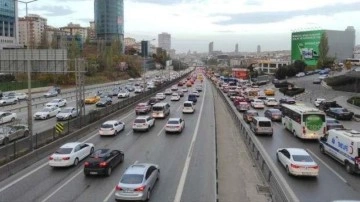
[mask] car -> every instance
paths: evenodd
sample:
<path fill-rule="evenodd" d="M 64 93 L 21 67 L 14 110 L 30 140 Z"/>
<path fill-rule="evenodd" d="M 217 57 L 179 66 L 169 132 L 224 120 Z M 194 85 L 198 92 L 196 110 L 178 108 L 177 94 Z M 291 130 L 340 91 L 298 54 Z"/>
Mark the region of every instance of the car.
<path fill-rule="evenodd" d="M 267 109 L 266 111 L 265 109 L 264 116 L 266 117 L 272 121 L 281 121 L 282 119 L 282 112 L 278 109 Z"/>
<path fill-rule="evenodd" d="M 188 88 L 184 86 L 181 90 L 181 91 L 185 93 L 186 92 L 188 92 Z"/>
<path fill-rule="evenodd" d="M 189 81 L 186 83 L 186 87 L 192 87 L 193 82 Z"/>
<path fill-rule="evenodd" d="M 79 114 L 79 110 L 75 110 L 77 109 L 74 107 L 66 107 L 62 109 L 61 110 L 57 115 L 56 113 L 56 117 L 58 121 L 69 120 L 78 116 Z"/>
<path fill-rule="evenodd" d="M 314 101 L 314 105 L 317 107 L 319 107 L 320 103 L 324 101 L 326 101 L 326 99 L 322 98 L 316 98 Z"/>
<path fill-rule="evenodd" d="M 178 91 L 178 86 L 176 85 L 174 85 L 171 87 L 171 91 Z"/>
<path fill-rule="evenodd" d="M 0 128 L 0 144 L 6 145 L 7 144 L 12 141 L 26 137 L 29 135 L 29 129 L 27 125 L 23 124 L 16 124 L 14 125 L 9 125 L 1 127 Z"/>
<path fill-rule="evenodd" d="M 274 98 L 268 98 L 268 99 L 264 101 L 264 104 L 269 107 L 274 106 L 280 105 L 279 104 L 279 102 Z"/>
<path fill-rule="evenodd" d="M 122 200 L 127 200 L 150 201 L 151 193 L 154 189 L 155 184 L 159 180 L 160 176 L 160 169 L 158 165 L 145 163 L 137 163 L 130 166 L 126 169 L 119 182 L 116 186 L 114 196 L 115 194 L 115 200 L 119 201 Z"/>
<path fill-rule="evenodd" d="M 266 106 L 264 106 L 264 102 L 262 100 L 258 99 L 254 99 L 251 103 L 251 106 L 255 109 L 262 109 Z"/>
<path fill-rule="evenodd" d="M 328 76 L 328 74 L 324 74 L 326 75 L 322 75 L 318 77 L 319 80 L 323 80 L 327 78 Z"/>
<path fill-rule="evenodd" d="M 19 98 L 17 99 L 20 100 L 27 100 L 28 99 L 28 95 L 26 93 L 18 92 L 20 93 L 15 93 L 15 97 Z"/>
<path fill-rule="evenodd" d="M 114 96 L 118 96 L 119 92 L 122 90 L 121 87 L 116 87 L 112 89 L 112 95 Z"/>
<path fill-rule="evenodd" d="M 45 104 L 46 107 L 53 107 L 51 106 L 59 107 L 63 107 L 67 105 L 67 100 L 65 99 L 59 98 L 61 99 L 54 99 L 50 102 Z"/>
<path fill-rule="evenodd" d="M 151 111 L 151 105 L 150 105 L 147 103 L 140 103 L 136 105 L 135 109 L 136 115 L 143 114 L 145 114 Z"/>
<path fill-rule="evenodd" d="M 99 96 L 95 94 L 92 94 L 88 96 L 85 100 L 85 104 L 93 104 L 97 103 L 100 99 L 100 96 Z"/>
<path fill-rule="evenodd" d="M 261 95 L 256 98 L 263 101 L 264 101 L 268 99 L 267 96 L 261 96 Z"/>
<path fill-rule="evenodd" d="M 17 104 L 18 100 L 17 97 L 5 97 L 4 95 L 0 101 L 0 106 L 10 105 L 15 104 Z"/>
<path fill-rule="evenodd" d="M 195 90 L 199 92 L 201 92 L 203 88 L 204 87 L 200 84 L 199 84 L 195 86 Z"/>
<path fill-rule="evenodd" d="M 97 95 L 101 97 L 107 97 L 112 98 L 113 96 L 113 95 L 112 91 L 98 91 Z"/>
<path fill-rule="evenodd" d="M 134 93 L 141 93 L 145 90 L 141 87 L 136 87 L 134 91 Z"/>
<path fill-rule="evenodd" d="M 112 104 L 112 99 L 110 97 L 104 96 L 105 97 L 101 97 L 99 101 L 96 103 L 96 107 L 105 107 Z"/>
<path fill-rule="evenodd" d="M 171 89 L 166 89 L 164 93 L 166 95 L 172 95 L 172 93 Z"/>
<path fill-rule="evenodd" d="M 163 93 L 157 93 L 156 96 L 156 98 L 160 100 L 164 100 L 166 97 L 167 96 Z"/>
<path fill-rule="evenodd" d="M 326 110 L 325 111 L 325 112 L 327 116 L 332 117 L 338 120 L 351 120 L 354 114 L 353 112 L 346 110 L 348 109 L 343 108 L 339 107 L 341 108 L 330 108 Z"/>
<path fill-rule="evenodd" d="M 294 104 L 297 102 L 292 98 L 281 98 L 279 101 L 280 104 Z"/>
<path fill-rule="evenodd" d="M 328 134 L 328 131 L 332 129 L 344 129 L 344 127 L 338 120 L 331 118 L 326 118 L 326 134 Z"/>
<path fill-rule="evenodd" d="M 100 136 L 105 136 L 112 135 L 114 136 L 120 133 L 120 132 L 125 130 L 125 123 L 117 120 L 110 120 L 105 122 L 100 126 L 99 133 Z"/>
<path fill-rule="evenodd" d="M 127 91 L 132 92 L 136 89 L 131 85 L 126 85 L 125 88 Z"/>
<path fill-rule="evenodd" d="M 272 88 L 268 88 L 264 90 L 264 94 L 267 96 L 274 96 L 275 94 L 275 90 L 271 89 Z"/>
<path fill-rule="evenodd" d="M 13 112 L 0 112 L 0 124 L 6 123 L 9 122 L 14 122 L 16 120 L 17 116 L 17 114 Z"/>
<path fill-rule="evenodd" d="M 45 107 L 39 111 L 35 113 L 33 117 L 34 117 L 35 120 L 43 120 L 48 119 L 52 117 L 54 117 L 62 110 L 58 107 L 54 106 L 50 107 Z"/>
<path fill-rule="evenodd" d="M 90 143 L 72 142 L 64 144 L 60 147 L 51 155 L 50 155 L 48 164 L 52 167 L 62 167 L 77 166 L 79 162 L 94 152 L 94 144 Z"/>
<path fill-rule="evenodd" d="M 134 81 L 134 78 L 129 78 L 128 81 Z"/>
<path fill-rule="evenodd" d="M 168 121 L 165 126 L 165 131 L 166 133 L 170 133 L 175 132 L 180 133 L 184 130 L 185 126 L 185 120 L 181 118 L 169 118 Z"/>
<path fill-rule="evenodd" d="M 173 93 L 170 99 L 172 101 L 179 101 L 181 97 L 180 96 L 178 93 Z"/>
<path fill-rule="evenodd" d="M 243 112 L 249 110 L 250 108 L 250 104 L 249 106 L 248 102 L 238 102 L 236 106 L 236 108 L 239 112 Z"/>
<path fill-rule="evenodd" d="M 123 90 L 119 91 L 119 93 L 117 95 L 118 99 L 122 98 L 126 98 L 130 97 L 130 92 L 127 90 Z"/>
<path fill-rule="evenodd" d="M 341 104 L 340 106 L 336 101 L 323 101 L 319 104 L 318 108 L 323 111 L 325 111 L 329 109 L 330 108 L 342 108 Z"/>
<path fill-rule="evenodd" d="M 196 95 L 197 98 L 198 96 L 199 98 L 200 94 L 198 91 L 194 91 L 190 94 Z"/>
<path fill-rule="evenodd" d="M 84 163 L 84 167 L 83 172 L 85 176 L 96 175 L 103 175 L 110 176 L 112 172 L 112 170 L 118 166 L 119 164 L 124 162 L 124 153 L 123 151 L 104 148 L 105 149 L 98 149 L 92 153 L 89 157 Z"/>
<path fill-rule="evenodd" d="M 279 148 L 276 153 L 276 157 L 279 163 L 284 166 L 288 175 L 301 176 L 314 176 L 314 177 L 318 176 L 319 172 L 319 168 L 318 164 L 314 161 L 307 151 L 301 148 Z"/>
<path fill-rule="evenodd" d="M 148 102 L 149 103 L 147 104 L 152 106 L 157 103 L 161 101 L 156 97 L 151 97 Z"/>
<path fill-rule="evenodd" d="M 178 93 L 180 97 L 184 97 L 184 92 L 181 91 L 177 91 L 177 93 Z"/>
<path fill-rule="evenodd" d="M 196 95 L 191 93 L 191 94 L 188 95 L 188 101 L 192 101 L 195 105 L 197 102 L 197 96 Z"/>
<path fill-rule="evenodd" d="M 52 86 L 52 88 L 48 90 L 53 90 L 57 91 L 58 94 L 62 93 L 61 92 L 61 88 L 58 86 Z"/>
<path fill-rule="evenodd" d="M 186 114 L 187 113 L 194 113 L 195 111 L 195 106 L 192 101 L 185 101 L 183 105 L 183 108 L 182 113 Z"/>
<path fill-rule="evenodd" d="M 313 84 L 321 84 L 322 80 L 318 79 L 314 79 L 313 82 Z"/>
<path fill-rule="evenodd" d="M 248 123 L 252 121 L 253 117 L 258 116 L 259 116 L 259 113 L 255 110 L 248 110 L 244 112 L 243 117 L 244 121 Z"/>
<path fill-rule="evenodd" d="M 300 78 L 298 77 L 304 77 L 305 75 L 305 73 L 304 72 L 300 72 L 296 74 L 296 77 Z"/>
<path fill-rule="evenodd" d="M 52 97 L 55 97 L 59 94 L 58 91 L 57 91 L 53 89 L 50 90 L 42 95 L 46 98 Z"/>
<path fill-rule="evenodd" d="M 155 126 L 155 119 L 153 117 L 149 116 L 138 116 L 134 121 L 132 127 L 132 128 L 134 132 L 141 131 L 149 131 L 150 129 L 151 128 Z"/>

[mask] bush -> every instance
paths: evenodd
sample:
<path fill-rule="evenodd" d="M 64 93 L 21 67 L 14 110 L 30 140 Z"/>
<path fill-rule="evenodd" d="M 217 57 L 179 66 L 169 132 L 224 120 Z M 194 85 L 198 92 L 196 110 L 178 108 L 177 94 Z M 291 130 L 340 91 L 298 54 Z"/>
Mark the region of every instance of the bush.
<path fill-rule="evenodd" d="M 283 93 L 285 95 L 290 96 L 294 96 L 305 92 L 305 89 L 303 88 L 294 88 L 288 89 L 287 87 L 285 88 L 280 88 L 279 91 Z"/>
<path fill-rule="evenodd" d="M 360 107 L 360 97 L 352 97 L 348 99 L 347 102 L 356 106 Z"/>
<path fill-rule="evenodd" d="M 289 84 L 291 87 L 294 87 L 294 84 L 286 81 L 278 83 L 276 83 L 274 84 L 275 88 L 288 88 Z"/>

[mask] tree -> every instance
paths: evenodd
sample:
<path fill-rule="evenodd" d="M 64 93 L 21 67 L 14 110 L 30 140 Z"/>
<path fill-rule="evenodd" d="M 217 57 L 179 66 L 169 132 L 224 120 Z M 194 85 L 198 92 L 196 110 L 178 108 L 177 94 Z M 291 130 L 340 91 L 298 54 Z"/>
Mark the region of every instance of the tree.
<path fill-rule="evenodd" d="M 307 65 L 304 61 L 300 60 L 296 60 L 293 65 L 297 73 L 300 72 L 304 72 Z"/>
<path fill-rule="evenodd" d="M 324 32 L 321 37 L 319 45 L 319 57 L 317 63 L 317 68 L 322 68 L 328 60 L 328 59 L 327 55 L 329 50 L 328 43 L 328 38 L 325 32 Z"/>

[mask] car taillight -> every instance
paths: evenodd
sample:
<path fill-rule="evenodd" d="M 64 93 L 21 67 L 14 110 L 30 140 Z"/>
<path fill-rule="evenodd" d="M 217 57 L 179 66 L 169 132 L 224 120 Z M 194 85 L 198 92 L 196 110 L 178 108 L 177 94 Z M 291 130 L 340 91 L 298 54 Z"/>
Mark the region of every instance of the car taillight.
<path fill-rule="evenodd" d="M 102 162 L 98 165 L 101 167 L 107 167 L 107 162 Z"/>
<path fill-rule="evenodd" d="M 314 169 L 319 169 L 319 166 L 317 165 L 315 166 L 310 167 Z"/>
<path fill-rule="evenodd" d="M 53 160 L 53 157 L 51 156 L 50 155 L 49 160 Z"/>
<path fill-rule="evenodd" d="M 64 157 L 61 159 L 65 160 L 69 160 L 71 158 L 69 157 Z"/>
<path fill-rule="evenodd" d="M 304 125 L 303 128 L 303 134 L 306 134 L 306 129 Z"/>
<path fill-rule="evenodd" d="M 85 162 L 84 165 L 86 167 L 87 167 L 91 164 L 89 162 Z"/>
<path fill-rule="evenodd" d="M 133 190 L 136 191 L 141 192 L 145 190 L 145 185 L 140 187 L 139 187 Z"/>
<path fill-rule="evenodd" d="M 355 163 L 358 164 L 360 164 L 360 157 L 356 157 L 355 159 Z"/>
<path fill-rule="evenodd" d="M 118 185 L 114 188 L 118 191 L 124 190 Z"/>
<path fill-rule="evenodd" d="M 289 165 L 293 168 L 300 168 L 301 166 L 293 164 Z"/>

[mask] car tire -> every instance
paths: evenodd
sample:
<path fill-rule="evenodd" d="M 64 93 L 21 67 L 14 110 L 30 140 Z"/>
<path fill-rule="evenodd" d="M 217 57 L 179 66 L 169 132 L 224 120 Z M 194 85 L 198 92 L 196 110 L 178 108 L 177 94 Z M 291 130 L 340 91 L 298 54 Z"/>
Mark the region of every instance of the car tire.
<path fill-rule="evenodd" d="M 352 174 L 353 172 L 353 171 L 352 167 L 350 163 L 346 161 L 345 164 L 345 168 L 347 173 Z"/>
<path fill-rule="evenodd" d="M 51 117 L 48 115 L 47 114 L 46 119 L 49 119 Z"/>
<path fill-rule="evenodd" d="M 106 176 L 110 176 L 112 172 L 112 168 L 110 166 L 106 171 Z"/>
<path fill-rule="evenodd" d="M 94 151 L 94 147 L 92 147 L 90 151 L 90 153 L 91 155 Z"/>
<path fill-rule="evenodd" d="M 70 119 L 68 120 L 72 119 L 72 115 L 70 115 L 68 119 Z"/>
<path fill-rule="evenodd" d="M 278 154 L 276 152 L 276 158 L 279 163 L 280 161 Z"/>
<path fill-rule="evenodd" d="M 145 201 L 149 201 L 151 196 L 151 191 L 152 190 L 148 189 Z"/>
<path fill-rule="evenodd" d="M 77 158 L 75 158 L 73 165 L 76 166 L 79 164 L 79 159 Z"/>
<path fill-rule="evenodd" d="M 10 122 L 14 122 L 15 120 L 14 116 L 13 118 L 11 118 Z"/>
<path fill-rule="evenodd" d="M 9 143 L 9 139 L 6 137 L 3 142 L 4 145 L 7 145 Z"/>
<path fill-rule="evenodd" d="M 320 152 L 323 154 L 325 154 L 324 146 L 320 145 Z"/>
<path fill-rule="evenodd" d="M 29 135 L 29 131 L 25 131 L 24 133 L 24 137 L 30 136 Z"/>
<path fill-rule="evenodd" d="M 291 175 L 290 171 L 287 165 L 286 167 L 286 171 L 289 176 Z"/>

